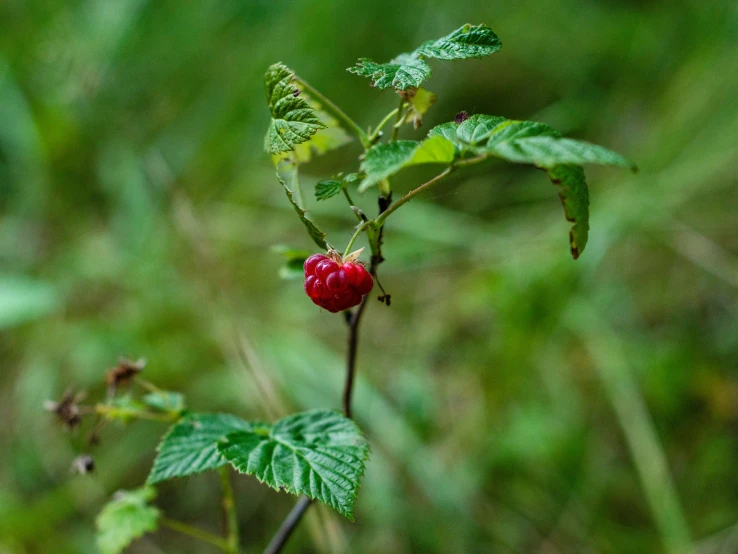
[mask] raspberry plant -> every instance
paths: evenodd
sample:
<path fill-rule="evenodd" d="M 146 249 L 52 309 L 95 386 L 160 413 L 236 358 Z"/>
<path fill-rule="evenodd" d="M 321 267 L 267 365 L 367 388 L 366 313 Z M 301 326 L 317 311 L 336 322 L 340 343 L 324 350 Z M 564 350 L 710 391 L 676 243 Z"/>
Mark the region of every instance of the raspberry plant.
<path fill-rule="evenodd" d="M 369 453 L 369 444 L 352 418 L 352 393 L 356 367 L 359 326 L 368 304 L 374 297 L 389 307 L 390 299 L 378 280 L 386 223 L 404 204 L 458 170 L 495 158 L 543 170 L 558 190 L 566 219 L 570 222 L 569 247 L 575 260 L 585 250 L 589 233 L 588 194 L 583 164 L 599 164 L 635 168 L 626 158 L 601 146 L 566 138 L 544 123 L 511 120 L 500 116 L 459 112 L 455 119 L 432 128 L 422 140 L 399 140 L 403 126 L 421 127 L 424 114 L 436 103 L 436 95 L 420 86 L 431 76 L 433 60 L 455 61 L 486 56 L 501 50 L 501 41 L 487 25 L 465 25 L 445 37 L 428 42 L 383 64 L 363 58 L 347 71 L 369 79 L 374 89 L 394 91 L 397 104 L 376 126 L 365 129 L 282 62 L 269 67 L 265 76 L 266 99 L 271 116 L 264 147 L 275 163 L 278 181 L 319 252 L 309 256 L 301 250 L 286 250 L 287 272 L 303 269 L 305 293 L 317 305 L 333 313 L 343 312 L 348 328 L 348 350 L 342 412 L 321 409 L 294 414 L 272 423 L 245 420 L 233 414 L 189 412 L 181 394 L 162 390 L 141 378 L 143 363 L 124 360 L 107 375 L 108 398 L 94 406 L 81 405 L 82 397 L 68 392 L 61 401 L 47 405 L 70 429 L 79 425 L 86 414 L 97 416 L 89 438 L 90 447 L 97 441 L 101 427 L 106 421 L 148 419 L 172 424 L 157 448 L 157 455 L 144 488 L 118 492 L 97 518 L 99 548 L 103 554 L 121 553 L 132 540 L 162 525 L 209 543 L 230 554 L 242 551 L 230 470 L 253 476 L 272 488 L 301 497 L 264 552 L 280 553 L 307 508 L 317 499 L 352 520 L 357 493 Z M 318 182 L 314 190 L 317 202 L 343 197 L 357 222 L 347 246 L 341 252 L 328 242 L 327 235 L 307 216 L 307 201 L 299 183 L 298 166 L 353 139 L 360 141 L 364 151 L 352 170 Z M 158 482 L 214 470 L 221 476 L 226 533 L 222 537 L 167 518 L 152 504 Z M 392 183 L 404 168 L 431 163 L 441 168 L 437 175 L 394 201 Z M 378 211 L 374 217 L 363 212 L 351 200 L 354 194 L 376 194 Z M 352 252 L 353 244 L 363 235 L 370 251 L 366 267 L 359 259 L 363 249 Z M 90 471 L 95 464 L 87 453 L 73 464 L 81 472 Z M 382 294 L 369 294 L 375 284 Z"/>

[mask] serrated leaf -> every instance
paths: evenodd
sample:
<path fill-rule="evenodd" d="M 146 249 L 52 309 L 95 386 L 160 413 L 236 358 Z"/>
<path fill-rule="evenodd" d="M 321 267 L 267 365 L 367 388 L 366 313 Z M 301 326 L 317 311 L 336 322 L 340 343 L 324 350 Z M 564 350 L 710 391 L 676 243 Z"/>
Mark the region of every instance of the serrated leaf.
<path fill-rule="evenodd" d="M 292 151 L 295 146 L 308 140 L 319 130 L 325 127 L 315 110 L 305 99 L 299 96 L 299 91 L 292 81 L 295 73 L 281 63 L 277 63 L 269 67 L 265 75 L 265 86 L 268 103 L 272 118 L 270 122 L 265 140 L 265 148 L 268 154 L 277 154 Z"/>
<path fill-rule="evenodd" d="M 171 427 L 157 448 L 158 453 L 147 481 L 148 485 L 177 477 L 182 477 L 221 467 L 227 463 L 217 449 L 218 441 L 230 433 L 239 430 L 251 430 L 254 425 L 237 417 L 227 414 L 194 414 L 188 415 Z"/>
<path fill-rule="evenodd" d="M 317 183 L 315 187 L 315 196 L 318 201 L 326 200 L 340 194 L 343 188 L 343 184 L 341 181 L 334 179 L 329 179 Z"/>
<path fill-rule="evenodd" d="M 412 52 L 401 54 L 386 64 L 377 63 L 367 58 L 362 58 L 352 67 L 347 70 L 352 73 L 370 78 L 373 86 L 383 90 L 391 86 L 400 91 L 404 91 L 411 87 L 418 87 L 431 76 L 431 68 L 423 58 L 434 58 L 444 60 L 457 60 L 481 57 L 498 51 L 501 47 L 501 40 L 487 25 L 474 25 L 467 24 L 450 34 L 437 40 L 428 41 Z"/>
<path fill-rule="evenodd" d="M 431 58 L 446 60 L 456 60 L 482 57 L 498 51 L 502 45 L 501 40 L 487 25 L 473 25 L 467 24 L 448 35 L 437 40 L 424 43 L 416 52 Z"/>
<path fill-rule="evenodd" d="M 508 142 L 530 137 L 541 136 L 546 136 L 559 137 L 560 135 L 557 131 L 542 123 L 530 121 L 504 120 L 504 117 L 502 122 L 494 128 L 487 143 L 487 148 L 492 148 L 501 143 Z"/>
<path fill-rule="evenodd" d="M 412 122 L 414 128 L 417 129 L 422 126 L 423 117 L 428 111 L 437 101 L 437 96 L 433 93 L 421 87 L 420 88 L 407 90 L 405 96 L 408 101 L 409 107 L 403 122 L 408 123 Z"/>
<path fill-rule="evenodd" d="M 453 161 L 455 154 L 454 144 L 442 136 L 433 136 L 421 142 L 407 140 L 403 140 L 376 145 L 367 151 L 360 167 L 366 176 L 359 187 L 359 192 L 363 192 L 373 185 L 407 167 L 414 165 L 430 163 L 449 163 Z"/>
<path fill-rule="evenodd" d="M 97 535 L 97 545 L 101 554 L 120 554 L 133 540 L 157 529 L 160 513 L 159 509 L 149 504 L 156 494 L 155 490 L 149 486 L 140 489 L 129 491 L 120 491 L 114 495 L 113 499 L 105 505 L 96 519 Z"/>
<path fill-rule="evenodd" d="M 142 399 L 145 404 L 150 407 L 163 412 L 177 414 L 182 412 L 186 409 L 184 395 L 180 393 L 162 390 L 147 394 Z"/>
<path fill-rule="evenodd" d="M 575 165 L 588 164 L 610 165 L 634 169 L 634 165 L 622 156 L 606 148 L 586 142 L 552 136 L 535 136 L 498 143 L 487 149 L 491 153 L 510 161 L 521 163 L 530 163 L 543 168 L 551 168 L 563 164 Z"/>
<path fill-rule="evenodd" d="M 298 215 L 298 216 L 305 226 L 310 236 L 319 247 L 324 250 L 328 250 L 328 246 L 325 240 L 326 234 L 319 229 L 306 215 L 306 213 L 296 202 L 293 198 L 293 192 L 287 186 L 284 180 L 277 174 L 277 178 L 283 187 L 290 202 Z"/>
<path fill-rule="evenodd" d="M 423 59 L 412 53 L 399 55 L 389 62 L 383 64 L 377 63 L 367 58 L 361 58 L 355 65 L 348 69 L 349 72 L 370 78 L 373 86 L 382 90 L 392 86 L 397 90 L 405 90 L 411 87 L 419 87 L 421 83 L 428 79 L 431 74 L 431 69 Z"/>
<path fill-rule="evenodd" d="M 456 137 L 458 141 L 470 145 L 477 145 L 487 140 L 497 126 L 506 121 L 506 118 L 499 116 L 495 116 L 476 114 L 459 124 L 456 130 Z"/>
<path fill-rule="evenodd" d="M 276 490 L 283 489 L 293 494 L 304 494 L 313 499 L 319 500 L 352 520 L 357 490 L 365 469 L 364 462 L 368 459 L 369 448 L 356 423 L 337 412 L 329 410 L 314 410 L 285 417 L 273 425 L 250 431 L 240 431 L 229 434 L 219 445 L 219 452 L 240 472 L 252 475 Z"/>
<path fill-rule="evenodd" d="M 342 180 L 345 185 L 348 186 L 354 183 L 359 182 L 362 180 L 362 175 L 358 173 L 350 173 L 342 177 Z"/>
<path fill-rule="evenodd" d="M 443 137 L 431 137 L 422 141 L 410 160 L 405 166 L 429 163 L 449 163 L 453 161 L 454 157 L 454 145 L 449 141 Z"/>
<path fill-rule="evenodd" d="M 452 122 L 448 122 L 446 123 L 440 124 L 432 128 L 428 133 L 428 137 L 441 136 L 445 138 L 455 144 L 458 142 L 457 131 L 459 124 Z"/>
<path fill-rule="evenodd" d="M 560 165 L 547 170 L 547 174 L 553 183 L 559 187 L 559 196 L 563 205 L 566 219 L 572 223 L 569 235 L 572 258 L 577 259 L 584 249 L 588 241 L 589 221 L 589 196 L 583 168 L 579 166 L 569 165 Z"/>
<path fill-rule="evenodd" d="M 351 138 L 336 119 L 322 109 L 322 105 L 313 99 L 306 92 L 301 92 L 302 97 L 314 110 L 324 127 L 316 132 L 308 141 L 295 146 L 293 152 L 287 154 L 288 161 L 295 164 L 301 164 L 309 162 L 314 155 L 322 155 L 329 151 L 336 149 L 350 142 Z M 282 156 L 276 156 L 277 159 L 282 159 Z"/>

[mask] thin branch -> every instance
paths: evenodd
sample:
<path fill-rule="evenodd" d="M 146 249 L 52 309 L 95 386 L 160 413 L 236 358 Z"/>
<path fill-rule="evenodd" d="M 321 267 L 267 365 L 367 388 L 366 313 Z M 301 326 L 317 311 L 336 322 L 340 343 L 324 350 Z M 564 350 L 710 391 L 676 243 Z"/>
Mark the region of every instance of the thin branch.
<path fill-rule="evenodd" d="M 228 554 L 238 554 L 240 549 L 238 523 L 233 490 L 230 478 L 229 467 L 224 465 L 219 471 L 221 479 L 223 494 L 222 504 L 225 517 L 226 540 L 227 550 Z"/>
<path fill-rule="evenodd" d="M 411 199 L 418 194 L 449 175 L 455 170 L 455 166 L 450 166 L 441 173 L 415 189 L 412 190 L 388 207 L 376 220 L 376 225 L 381 228 L 388 217 L 396 210 Z"/>
<path fill-rule="evenodd" d="M 355 312 L 351 316 L 348 322 L 349 328 L 348 346 L 346 372 L 346 376 L 343 397 L 343 409 L 344 415 L 348 418 L 352 418 L 352 407 L 351 409 L 353 388 L 356 370 L 356 361 L 358 350 L 359 326 L 363 313 L 371 295 L 366 295 Z M 375 268 L 370 266 L 370 272 L 374 277 L 375 273 Z"/>
<path fill-rule="evenodd" d="M 367 217 L 357 208 L 352 199 L 346 187 L 342 187 L 342 191 L 352 211 L 356 216 L 359 221 L 368 221 Z"/>
<path fill-rule="evenodd" d="M 352 247 L 358 237 L 366 228 L 370 226 L 374 223 L 371 219 L 362 223 L 357 229 L 351 238 L 346 247 L 343 254 L 345 257 L 349 254 Z"/>
<path fill-rule="evenodd" d="M 298 525 L 302 517 L 313 501 L 306 496 L 302 496 L 282 524 L 265 550 L 263 554 L 276 554 L 280 553 L 288 540 Z"/>
<path fill-rule="evenodd" d="M 98 404 L 93 408 L 94 412 L 102 416 L 111 417 L 142 419 L 147 420 L 171 423 L 175 421 L 179 418 L 179 414 L 174 415 L 161 413 L 163 414 L 154 413 L 149 411 Z"/>
<path fill-rule="evenodd" d="M 159 520 L 160 525 L 202 541 L 207 542 L 217 547 L 226 552 L 229 552 L 227 542 L 220 537 L 182 522 L 164 517 L 160 517 Z"/>
<path fill-rule="evenodd" d="M 377 138 L 382 129 L 389 121 L 393 117 L 397 115 L 401 108 L 399 107 L 393 110 L 388 114 L 385 117 L 378 125 L 369 136 L 369 140 L 370 144 L 374 142 Z"/>
<path fill-rule="evenodd" d="M 393 128 L 391 136 L 390 141 L 393 142 L 397 140 L 400 128 L 402 126 L 402 122 L 404 115 L 404 110 L 405 102 L 404 98 L 401 97 L 399 105 L 397 109 L 396 119 Z"/>
<path fill-rule="evenodd" d="M 486 160 L 490 157 L 488 154 L 482 154 L 475 157 L 462 160 L 455 162 L 454 165 L 456 167 L 462 167 L 476 164 L 482 162 Z"/>

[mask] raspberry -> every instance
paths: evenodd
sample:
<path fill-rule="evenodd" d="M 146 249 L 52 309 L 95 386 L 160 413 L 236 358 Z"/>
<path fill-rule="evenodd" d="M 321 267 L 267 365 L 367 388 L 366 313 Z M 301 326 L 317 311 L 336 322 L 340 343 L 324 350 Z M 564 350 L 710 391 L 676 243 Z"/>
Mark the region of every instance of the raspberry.
<path fill-rule="evenodd" d="M 307 294 L 315 304 L 333 313 L 348 309 L 359 304 L 364 296 L 370 292 L 373 286 L 373 278 L 363 265 L 354 261 L 358 258 L 358 253 L 354 253 L 342 258 L 336 251 L 329 251 L 327 255 L 319 254 L 311 255 L 304 263 L 305 282 L 304 287 Z"/>

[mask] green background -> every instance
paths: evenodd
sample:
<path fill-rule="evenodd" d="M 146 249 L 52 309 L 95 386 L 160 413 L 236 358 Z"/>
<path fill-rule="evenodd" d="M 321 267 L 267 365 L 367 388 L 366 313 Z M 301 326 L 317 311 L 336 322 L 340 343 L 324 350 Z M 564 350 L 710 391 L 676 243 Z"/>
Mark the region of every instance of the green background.
<path fill-rule="evenodd" d="M 392 307 L 371 303 L 364 322 L 355 413 L 374 450 L 358 501 L 355 525 L 324 510 L 312 510 L 288 552 L 433 553 L 735 553 L 738 545 L 738 6 L 732 1 L 345 1 L 4 0 L 0 10 L 0 553 L 94 553 L 94 517 L 115 489 L 136 487 L 146 478 L 163 425 L 150 422 L 105 427 L 94 476 L 70 476 L 69 463 L 84 447 L 84 433 L 65 433 L 41 405 L 72 387 L 94 401 L 104 396 L 104 372 L 122 355 L 147 358 L 147 379 L 187 394 L 190 407 L 270 420 L 303 408 L 339 407 L 345 335 L 343 320 L 311 305 L 299 282 L 278 279 L 280 257 L 269 249 L 276 244 L 312 248 L 261 148 L 268 117 L 261 78 L 267 65 L 282 60 L 367 127 L 397 104 L 393 92 L 372 90 L 366 80 L 344 71 L 360 56 L 382 61 L 465 24 L 486 22 L 502 37 L 503 49 L 489 58 L 467 62 L 436 62 L 428 88 L 440 96 L 423 129 L 450 119 L 460 110 L 544 121 L 571 136 L 613 147 L 639 164 L 641 173 L 598 167 L 588 168 L 592 205 L 590 244 L 578 262 L 571 261 L 557 191 L 540 171 L 494 162 L 460 172 L 400 210 L 388 223 L 382 280 L 393 296 Z M 237 480 L 237 501 L 247 552 L 260 552 L 294 501 L 244 476 Z M 219 532 L 218 476 L 204 475 L 161 485 L 158 502 L 168 515 Z M 360 147 L 355 142 L 303 168 L 305 189 L 338 171 L 355 169 Z M 313 215 L 336 245 L 346 243 L 354 221 L 339 198 L 313 207 Z M 131 553 L 212 553 L 212 548 L 164 531 L 136 542 Z M 399 194 L 433 173 L 423 168 L 402 173 L 393 183 Z M 406 128 L 403 138 L 423 136 Z M 369 193 L 359 203 L 371 209 Z"/>

